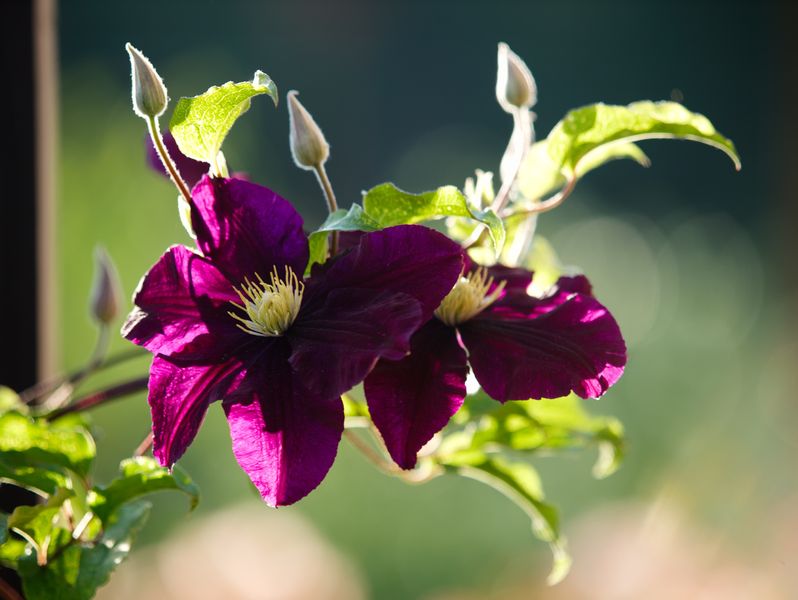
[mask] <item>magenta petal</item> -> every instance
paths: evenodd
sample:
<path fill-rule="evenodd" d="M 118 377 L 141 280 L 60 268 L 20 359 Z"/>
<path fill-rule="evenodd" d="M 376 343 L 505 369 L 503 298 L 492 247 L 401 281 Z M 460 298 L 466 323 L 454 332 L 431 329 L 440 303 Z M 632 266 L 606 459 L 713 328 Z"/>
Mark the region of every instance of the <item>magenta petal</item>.
<path fill-rule="evenodd" d="M 420 304 L 412 297 L 404 294 L 366 289 L 336 289 L 327 294 L 322 304 L 316 303 L 312 309 L 301 312 L 297 320 L 286 335 L 294 351 L 289 361 L 295 371 L 302 374 L 304 385 L 313 392 L 340 395 L 360 383 L 379 358 L 400 359 L 406 355 L 410 346 L 410 338 L 422 322 Z"/>
<path fill-rule="evenodd" d="M 456 331 L 433 318 L 415 334 L 411 341 L 411 354 L 400 361 L 380 360 L 365 380 L 364 388 L 372 420 L 379 431 L 391 456 L 400 467 L 408 469 L 415 467 L 418 452 L 435 434 L 443 428 L 462 405 L 466 392 L 467 361 L 465 352 L 458 343 Z"/>
<path fill-rule="evenodd" d="M 231 284 L 210 261 L 183 246 L 172 246 L 156 263 L 143 278 L 134 297 L 135 307 L 122 327 L 122 334 L 128 339 L 154 353 L 206 359 L 218 357 L 228 352 L 235 345 L 241 342 L 242 334 L 227 313 L 232 307 L 229 302 L 239 300 Z"/>
<path fill-rule="evenodd" d="M 163 466 L 170 467 L 181 457 L 196 435 L 209 405 L 223 396 L 226 392 L 235 387 L 237 376 L 243 375 L 242 364 L 234 359 L 208 365 L 182 365 L 160 356 L 154 356 L 150 372 L 148 401 L 151 409 L 153 426 L 153 454 Z"/>
<path fill-rule="evenodd" d="M 193 189 L 192 225 L 197 237 L 197 242 L 204 255 L 213 261 L 234 283 L 239 284 L 246 278 L 253 279 L 257 273 L 266 279 L 274 266 L 282 277 L 285 265 L 290 266 L 301 277 L 308 260 L 308 244 L 302 228 L 302 219 L 290 203 L 268 188 L 239 179 L 214 179 L 205 175 Z"/>
<path fill-rule="evenodd" d="M 333 464 L 342 432 L 344 415 L 340 396 L 309 393 L 296 379 L 287 363 L 288 350 L 283 345 L 263 354 L 237 391 L 226 398 L 223 404 L 227 417 L 233 442 L 233 451 L 240 466 L 248 475 L 269 506 L 287 505 L 296 502 L 318 486 Z"/>
<path fill-rule="evenodd" d="M 208 163 L 202 162 L 188 157 L 181 152 L 174 138 L 171 133 L 167 132 L 163 134 L 163 143 L 182 178 L 186 182 L 189 187 L 193 187 L 209 170 L 210 166 Z M 157 152 L 149 135 L 147 135 L 146 139 L 147 161 L 150 167 L 157 172 L 168 178 L 169 176 Z"/>
<path fill-rule="evenodd" d="M 564 301 L 560 295 L 530 303 L 519 297 L 518 305 L 511 305 L 515 295 L 510 294 L 471 320 L 458 327 L 476 377 L 486 392 L 495 399 L 501 401 L 534 398 L 552 398 L 564 396 L 572 391 L 584 398 L 600 396 L 621 377 L 626 360 L 626 348 L 617 323 L 608 311 L 592 297 L 575 295 Z M 546 302 L 557 304 L 553 309 L 546 311 Z"/>
<path fill-rule="evenodd" d="M 404 225 L 364 234 L 360 237 L 357 244 L 348 251 L 320 266 L 314 267 L 305 296 L 308 303 L 323 297 L 331 290 L 338 288 L 351 288 L 394 291 L 410 295 L 421 303 L 423 322 L 427 320 L 456 282 L 462 269 L 463 260 L 461 248 L 444 235 L 429 228 L 417 225 Z"/>

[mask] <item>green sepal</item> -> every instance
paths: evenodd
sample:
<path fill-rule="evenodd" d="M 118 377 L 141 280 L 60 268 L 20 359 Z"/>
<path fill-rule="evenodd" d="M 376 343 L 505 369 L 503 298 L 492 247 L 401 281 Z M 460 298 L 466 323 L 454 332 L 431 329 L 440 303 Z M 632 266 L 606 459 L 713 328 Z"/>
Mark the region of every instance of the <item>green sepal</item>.
<path fill-rule="evenodd" d="M 444 186 L 428 192 L 414 194 L 401 190 L 391 183 L 383 183 L 366 192 L 363 199 L 363 209 L 383 227 L 405 224 L 413 224 L 445 217 L 465 217 L 473 219 L 486 226 L 488 229 L 496 257 L 500 254 L 505 242 L 505 234 L 504 225 L 500 217 L 489 207 L 483 210 L 470 206 L 464 194 L 454 186 Z"/>
<path fill-rule="evenodd" d="M 676 102 L 661 102 L 641 101 L 625 106 L 598 103 L 570 111 L 553 129 L 547 139 L 549 156 L 567 178 L 578 173 L 578 164 L 587 158 L 589 154 L 608 144 L 636 142 L 641 140 L 662 138 L 681 139 L 701 142 L 719 149 L 728 155 L 737 170 L 742 166 L 733 142 L 718 133 L 706 116 L 692 112 Z"/>
<path fill-rule="evenodd" d="M 194 159 L 216 165 L 223 141 L 237 119 L 250 108 L 252 98 L 258 95 L 265 94 L 269 95 L 277 106 L 278 94 L 276 86 L 269 76 L 261 71 L 256 71 L 252 81 L 235 83 L 231 81 L 219 86 L 213 86 L 201 95 L 181 98 L 177 104 L 170 122 L 170 129 L 182 153 Z"/>
<path fill-rule="evenodd" d="M 103 522 L 121 506 L 140 496 L 163 490 L 173 490 L 180 491 L 188 495 L 190 503 L 190 510 L 194 509 L 199 501 L 199 489 L 185 471 L 178 466 L 174 466 L 171 471 L 159 465 L 157 461 L 150 457 L 136 457 L 121 461 L 120 476 L 106 486 L 96 486 L 89 495 L 89 507 Z"/>

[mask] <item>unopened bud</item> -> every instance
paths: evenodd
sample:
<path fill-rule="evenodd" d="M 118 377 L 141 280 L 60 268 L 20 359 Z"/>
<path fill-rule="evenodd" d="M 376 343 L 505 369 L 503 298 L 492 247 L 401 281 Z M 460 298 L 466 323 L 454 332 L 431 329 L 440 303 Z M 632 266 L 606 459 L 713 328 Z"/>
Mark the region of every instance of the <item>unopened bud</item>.
<path fill-rule="evenodd" d="M 134 112 L 142 118 L 159 117 L 165 110 L 168 103 L 167 90 L 160 76 L 147 58 L 128 42 L 125 47 L 130 57 L 132 82 L 132 99 Z"/>
<path fill-rule="evenodd" d="M 498 46 L 498 63 L 496 89 L 496 96 L 499 103 L 506 112 L 512 112 L 519 107 L 529 109 L 537 103 L 537 89 L 533 76 L 523 60 L 512 51 L 507 44 L 502 42 Z"/>
<path fill-rule="evenodd" d="M 293 158 L 298 167 L 308 170 L 314 169 L 325 163 L 329 156 L 329 146 L 321 130 L 311 115 L 297 99 L 298 92 L 292 90 L 287 94 L 290 126 L 290 147 Z"/>
<path fill-rule="evenodd" d="M 95 269 L 94 280 L 90 297 L 90 308 L 92 317 L 98 322 L 106 325 L 110 323 L 118 316 L 121 305 L 121 287 L 116 269 L 110 257 L 103 247 L 98 246 L 95 250 Z"/>

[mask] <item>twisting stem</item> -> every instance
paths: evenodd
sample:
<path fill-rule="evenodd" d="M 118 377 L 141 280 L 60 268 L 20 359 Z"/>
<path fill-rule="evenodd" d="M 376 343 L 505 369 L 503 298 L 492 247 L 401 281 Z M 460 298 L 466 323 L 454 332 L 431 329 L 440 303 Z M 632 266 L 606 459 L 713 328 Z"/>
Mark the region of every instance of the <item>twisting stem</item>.
<path fill-rule="evenodd" d="M 46 417 L 49 420 L 54 420 L 67 414 L 84 411 L 142 390 L 147 388 L 149 377 L 145 376 L 115 385 L 95 393 L 83 397 L 79 399 L 72 404 L 49 413 Z"/>
<path fill-rule="evenodd" d="M 114 355 L 93 365 L 91 363 L 71 373 L 38 383 L 23 391 L 19 394 L 22 402 L 26 404 L 30 403 L 44 395 L 50 393 L 58 387 L 65 384 L 75 385 L 94 373 L 127 361 L 131 359 L 143 356 L 149 354 L 144 350 L 139 348 L 135 348 Z"/>
<path fill-rule="evenodd" d="M 325 168 L 323 162 L 314 167 L 315 174 L 324 194 L 328 207 L 330 215 L 338 209 L 337 201 Z M 334 256 L 338 253 L 339 239 L 339 231 L 331 232 L 330 256 Z"/>
<path fill-rule="evenodd" d="M 389 475 L 397 475 L 402 472 L 399 467 L 387 461 L 355 432 L 345 428 L 344 435 L 349 443 L 359 451 L 373 464 L 380 470 Z"/>
<path fill-rule="evenodd" d="M 573 176 L 568 179 L 564 188 L 549 198 L 522 210 L 511 212 L 501 215 L 506 218 L 520 216 L 531 216 L 549 211 L 560 205 L 572 192 L 576 184 L 577 180 L 577 176 Z"/>
<path fill-rule="evenodd" d="M 533 140 L 533 134 L 531 120 L 531 114 L 528 109 L 519 108 L 513 111 L 514 127 L 505 154 L 514 153 L 515 157 L 507 178 L 502 180 L 502 184 L 493 201 L 492 208 L 497 212 L 503 210 L 509 200 L 510 193 L 522 166 L 527 151 Z"/>
<path fill-rule="evenodd" d="M 150 136 L 158 154 L 165 168 L 183 197 L 187 202 L 191 203 L 191 193 L 186 183 L 182 178 L 166 148 L 163 144 L 159 129 L 157 117 L 149 117 L 147 120 Z"/>

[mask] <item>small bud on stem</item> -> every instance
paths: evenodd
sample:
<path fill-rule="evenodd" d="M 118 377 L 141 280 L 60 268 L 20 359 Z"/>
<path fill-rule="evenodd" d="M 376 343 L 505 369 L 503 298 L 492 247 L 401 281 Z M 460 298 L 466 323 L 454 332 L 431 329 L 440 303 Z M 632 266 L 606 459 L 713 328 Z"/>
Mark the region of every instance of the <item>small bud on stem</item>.
<path fill-rule="evenodd" d="M 165 110 L 168 103 L 167 90 L 161 78 L 149 60 L 138 50 L 128 42 L 125 47 L 130 57 L 132 82 L 132 99 L 134 112 L 139 116 L 145 119 L 159 117 Z"/>
<path fill-rule="evenodd" d="M 290 147 L 294 161 L 299 168 L 307 170 L 313 170 L 324 164 L 329 156 L 329 146 L 321 130 L 313 118 L 297 98 L 298 93 L 293 90 L 287 94 L 290 125 Z"/>
<path fill-rule="evenodd" d="M 502 42 L 498 46 L 498 61 L 496 89 L 496 96 L 499 103 L 506 112 L 512 113 L 517 109 L 529 109 L 537 103 L 537 89 L 533 76 L 523 60 L 512 51 L 507 44 Z"/>
<path fill-rule="evenodd" d="M 92 317 L 101 324 L 108 325 L 118 316 L 121 305 L 121 287 L 116 269 L 110 257 L 103 247 L 99 246 L 95 249 L 95 270 L 94 281 L 90 297 L 90 307 Z"/>

